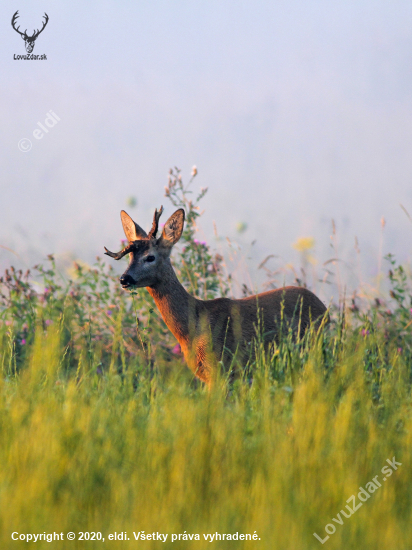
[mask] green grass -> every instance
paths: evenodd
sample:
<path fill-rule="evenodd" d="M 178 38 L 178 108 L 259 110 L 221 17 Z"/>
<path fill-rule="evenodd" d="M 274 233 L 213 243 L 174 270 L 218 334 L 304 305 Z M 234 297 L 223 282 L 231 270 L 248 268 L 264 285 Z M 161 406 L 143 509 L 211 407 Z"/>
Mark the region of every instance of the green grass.
<path fill-rule="evenodd" d="M 412 540 L 411 505 L 411 463 L 412 423 L 410 389 L 410 366 L 395 349 L 387 349 L 387 363 L 371 367 L 371 351 L 379 355 L 379 334 L 363 337 L 346 327 L 344 339 L 338 330 L 308 347 L 291 346 L 290 342 L 270 357 L 260 357 L 253 371 L 253 382 L 239 382 L 228 390 L 223 381 L 211 392 L 193 382 L 178 360 L 174 369 L 143 370 L 136 358 L 120 375 L 114 366 L 100 376 L 85 363 L 72 372 L 65 369 L 61 344 L 64 331 L 57 324 L 46 329 L 38 328 L 27 366 L 0 379 L 0 494 L 1 501 L 0 548 L 25 548 L 25 542 L 11 542 L 11 533 L 102 532 L 106 542 L 56 542 L 60 548 L 136 547 L 132 531 L 169 533 L 166 543 L 146 541 L 144 547 L 208 548 L 203 533 L 257 533 L 260 541 L 218 541 L 220 548 L 310 549 L 322 546 L 312 533 L 325 537 L 325 528 L 345 505 L 346 501 L 377 474 L 382 485 L 351 518 L 345 519 L 325 544 L 327 548 L 408 549 Z M 393 455 L 402 465 L 383 483 L 381 469 Z M 171 535 L 185 532 L 200 535 L 201 541 L 171 542 Z M 130 541 L 108 542 L 109 533 L 127 531 Z M 47 548 L 48 542 L 37 542 L 36 548 Z"/>

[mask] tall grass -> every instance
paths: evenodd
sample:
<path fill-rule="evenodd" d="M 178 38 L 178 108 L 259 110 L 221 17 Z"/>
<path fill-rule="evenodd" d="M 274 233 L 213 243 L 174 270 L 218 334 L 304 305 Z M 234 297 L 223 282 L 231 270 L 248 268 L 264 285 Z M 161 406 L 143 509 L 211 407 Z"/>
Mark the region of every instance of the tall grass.
<path fill-rule="evenodd" d="M 26 548 L 27 541 L 12 541 L 11 534 L 64 533 L 64 541 L 34 543 L 36 548 L 182 548 L 209 548 L 204 534 L 256 534 L 259 540 L 213 541 L 219 548 L 310 549 L 410 549 L 412 545 L 412 475 L 410 465 L 412 445 L 410 302 L 410 279 L 407 271 L 390 257 L 392 296 L 361 309 L 355 304 L 343 311 L 332 311 L 332 326 L 321 334 L 310 333 L 298 343 L 288 336 L 266 354 L 258 340 L 254 363 L 248 366 L 246 376 L 229 387 L 223 377 L 210 393 L 194 379 L 180 357 L 171 336 L 158 317 L 146 292 L 130 297 L 121 293 L 111 272 L 100 261 L 92 268 L 76 267 L 71 282 L 60 278 L 52 256 L 48 267 L 37 267 L 41 283 L 37 291 L 32 279 L 10 269 L 3 279 L 0 321 L 0 548 Z M 204 243 L 193 243 L 190 231 L 185 248 L 177 259 L 177 267 L 188 288 L 197 280 L 192 292 L 210 296 L 228 292 L 219 263 Z M 346 502 L 377 476 L 380 485 L 351 516 Z M 106 541 L 68 541 L 68 532 L 101 532 Z M 133 532 L 169 534 L 166 542 L 148 540 L 135 542 Z M 399 464 L 390 476 L 381 470 L 394 457 Z M 108 536 L 126 532 L 130 540 L 110 542 Z M 201 540 L 183 540 L 186 534 L 198 534 Z M 170 191 L 178 189 L 179 180 L 175 179 Z M 172 534 L 182 537 L 172 543 Z"/>
<path fill-rule="evenodd" d="M 387 366 L 366 369 L 368 352 L 377 345 L 370 336 L 364 339 L 349 334 L 341 347 L 335 335 L 327 343 L 320 341 L 304 355 L 295 350 L 260 359 L 254 370 L 253 383 L 239 382 L 228 392 L 223 383 L 210 393 L 201 387 L 193 388 L 190 377 L 181 373 L 145 375 L 138 364 L 131 364 L 120 374 L 113 370 L 100 377 L 85 365 L 70 375 L 62 369 L 61 330 L 38 328 L 29 364 L 19 375 L 1 378 L 0 427 L 0 488 L 1 500 L 0 539 L 2 548 L 21 548 L 27 543 L 11 541 L 11 533 L 103 532 L 106 546 L 136 547 L 132 531 L 170 533 L 167 543 L 146 541 L 146 547 L 170 546 L 202 548 L 211 544 L 203 539 L 203 533 L 257 533 L 260 541 L 219 542 L 219 547 L 249 548 L 253 545 L 268 549 L 315 548 L 322 546 L 312 533 L 326 537 L 325 528 L 345 505 L 346 501 L 377 474 L 382 485 L 362 507 L 341 525 L 325 544 L 331 548 L 409 548 L 412 539 L 411 516 L 411 475 L 410 463 L 412 424 L 410 393 L 410 367 L 394 349 L 389 352 Z M 403 464 L 383 483 L 381 469 L 393 457 Z M 199 533 L 202 541 L 170 542 L 171 533 Z M 131 540 L 122 543 L 108 542 L 109 533 L 126 531 Z M 60 548 L 83 548 L 85 543 L 58 542 Z M 88 548 L 101 547 L 101 542 L 87 542 Z M 287 374 L 295 369 L 293 388 Z M 47 547 L 47 541 L 36 544 L 38 548 Z"/>

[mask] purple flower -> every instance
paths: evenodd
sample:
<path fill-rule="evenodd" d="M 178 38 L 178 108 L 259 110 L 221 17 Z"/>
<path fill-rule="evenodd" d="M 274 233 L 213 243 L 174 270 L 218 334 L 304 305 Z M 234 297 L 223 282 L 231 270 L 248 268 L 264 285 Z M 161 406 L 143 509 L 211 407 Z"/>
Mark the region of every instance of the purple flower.
<path fill-rule="evenodd" d="M 179 343 L 178 342 L 172 350 L 172 353 L 176 355 L 182 354 L 181 353 L 181 347 Z"/>
<path fill-rule="evenodd" d="M 398 347 L 397 350 L 400 355 L 402 352 L 402 347 Z"/>
<path fill-rule="evenodd" d="M 46 326 L 50 326 L 48 325 L 52 324 L 52 320 L 47 319 L 46 321 L 45 319 L 45 322 Z"/>
<path fill-rule="evenodd" d="M 111 310 L 107 310 L 107 315 L 112 315 L 112 311 Z"/>
<path fill-rule="evenodd" d="M 370 334 L 370 332 L 368 330 L 364 329 L 362 329 L 361 334 L 362 332 L 362 336 L 366 336 Z"/>
<path fill-rule="evenodd" d="M 21 342 L 22 345 L 25 345 L 26 344 L 26 340 L 24 339 L 22 339 Z"/>
<path fill-rule="evenodd" d="M 194 238 L 194 242 L 193 240 L 194 244 L 199 244 L 199 240 L 195 239 Z"/>

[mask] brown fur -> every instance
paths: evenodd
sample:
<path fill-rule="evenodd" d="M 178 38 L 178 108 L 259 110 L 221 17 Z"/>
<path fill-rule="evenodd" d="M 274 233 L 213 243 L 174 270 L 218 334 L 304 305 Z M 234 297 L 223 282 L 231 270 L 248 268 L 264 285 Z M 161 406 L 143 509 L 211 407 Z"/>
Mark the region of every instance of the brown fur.
<path fill-rule="evenodd" d="M 197 377 L 210 385 L 216 374 L 219 360 L 226 368 L 235 357 L 234 365 L 243 366 L 253 351 L 252 343 L 258 333 L 262 334 L 265 344 L 276 340 L 281 330 L 292 330 L 293 334 L 302 336 L 312 320 L 319 322 L 326 312 L 326 307 L 312 292 L 304 288 L 290 286 L 241 299 L 220 298 L 205 301 L 194 298 L 186 291 L 177 278 L 170 261 L 171 248 L 179 239 L 183 230 L 184 210 L 178 210 L 168 220 L 159 239 L 142 236 L 144 232 L 123 210 L 121 215 L 126 236 L 131 244 L 135 241 L 140 241 L 138 246 L 130 253 L 130 264 L 120 279 L 124 287 L 133 286 L 141 287 L 145 286 L 153 298 L 166 324 L 178 341 L 189 367 Z M 154 257 L 155 261 L 147 262 L 149 257 Z"/>

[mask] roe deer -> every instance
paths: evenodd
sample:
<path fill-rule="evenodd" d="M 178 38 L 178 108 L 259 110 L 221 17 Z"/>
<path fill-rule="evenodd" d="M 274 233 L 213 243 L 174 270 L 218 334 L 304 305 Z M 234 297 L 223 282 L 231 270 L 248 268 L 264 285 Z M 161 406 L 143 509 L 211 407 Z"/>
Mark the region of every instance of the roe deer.
<path fill-rule="evenodd" d="M 146 287 L 153 298 L 166 324 L 178 341 L 188 365 L 195 375 L 207 384 L 212 384 L 220 361 L 227 367 L 235 356 L 238 366 L 244 365 L 253 350 L 249 344 L 256 338 L 258 327 L 263 327 L 263 337 L 266 345 L 276 338 L 280 330 L 291 329 L 294 335 L 302 335 L 312 321 L 320 322 L 327 310 L 323 303 L 310 291 L 304 288 L 290 286 L 239 299 L 219 298 L 205 301 L 192 297 L 180 283 L 170 262 L 171 249 L 179 240 L 182 234 L 185 216 L 184 209 L 179 209 L 167 220 L 160 237 L 156 237 L 160 216 L 163 210 L 162 206 L 159 211 L 155 211 L 152 227 L 148 235 L 125 211 L 121 211 L 121 221 L 129 244 L 120 253 L 113 253 L 105 248 L 106 254 L 117 260 L 130 253 L 130 262 L 120 281 L 123 288 Z"/>

